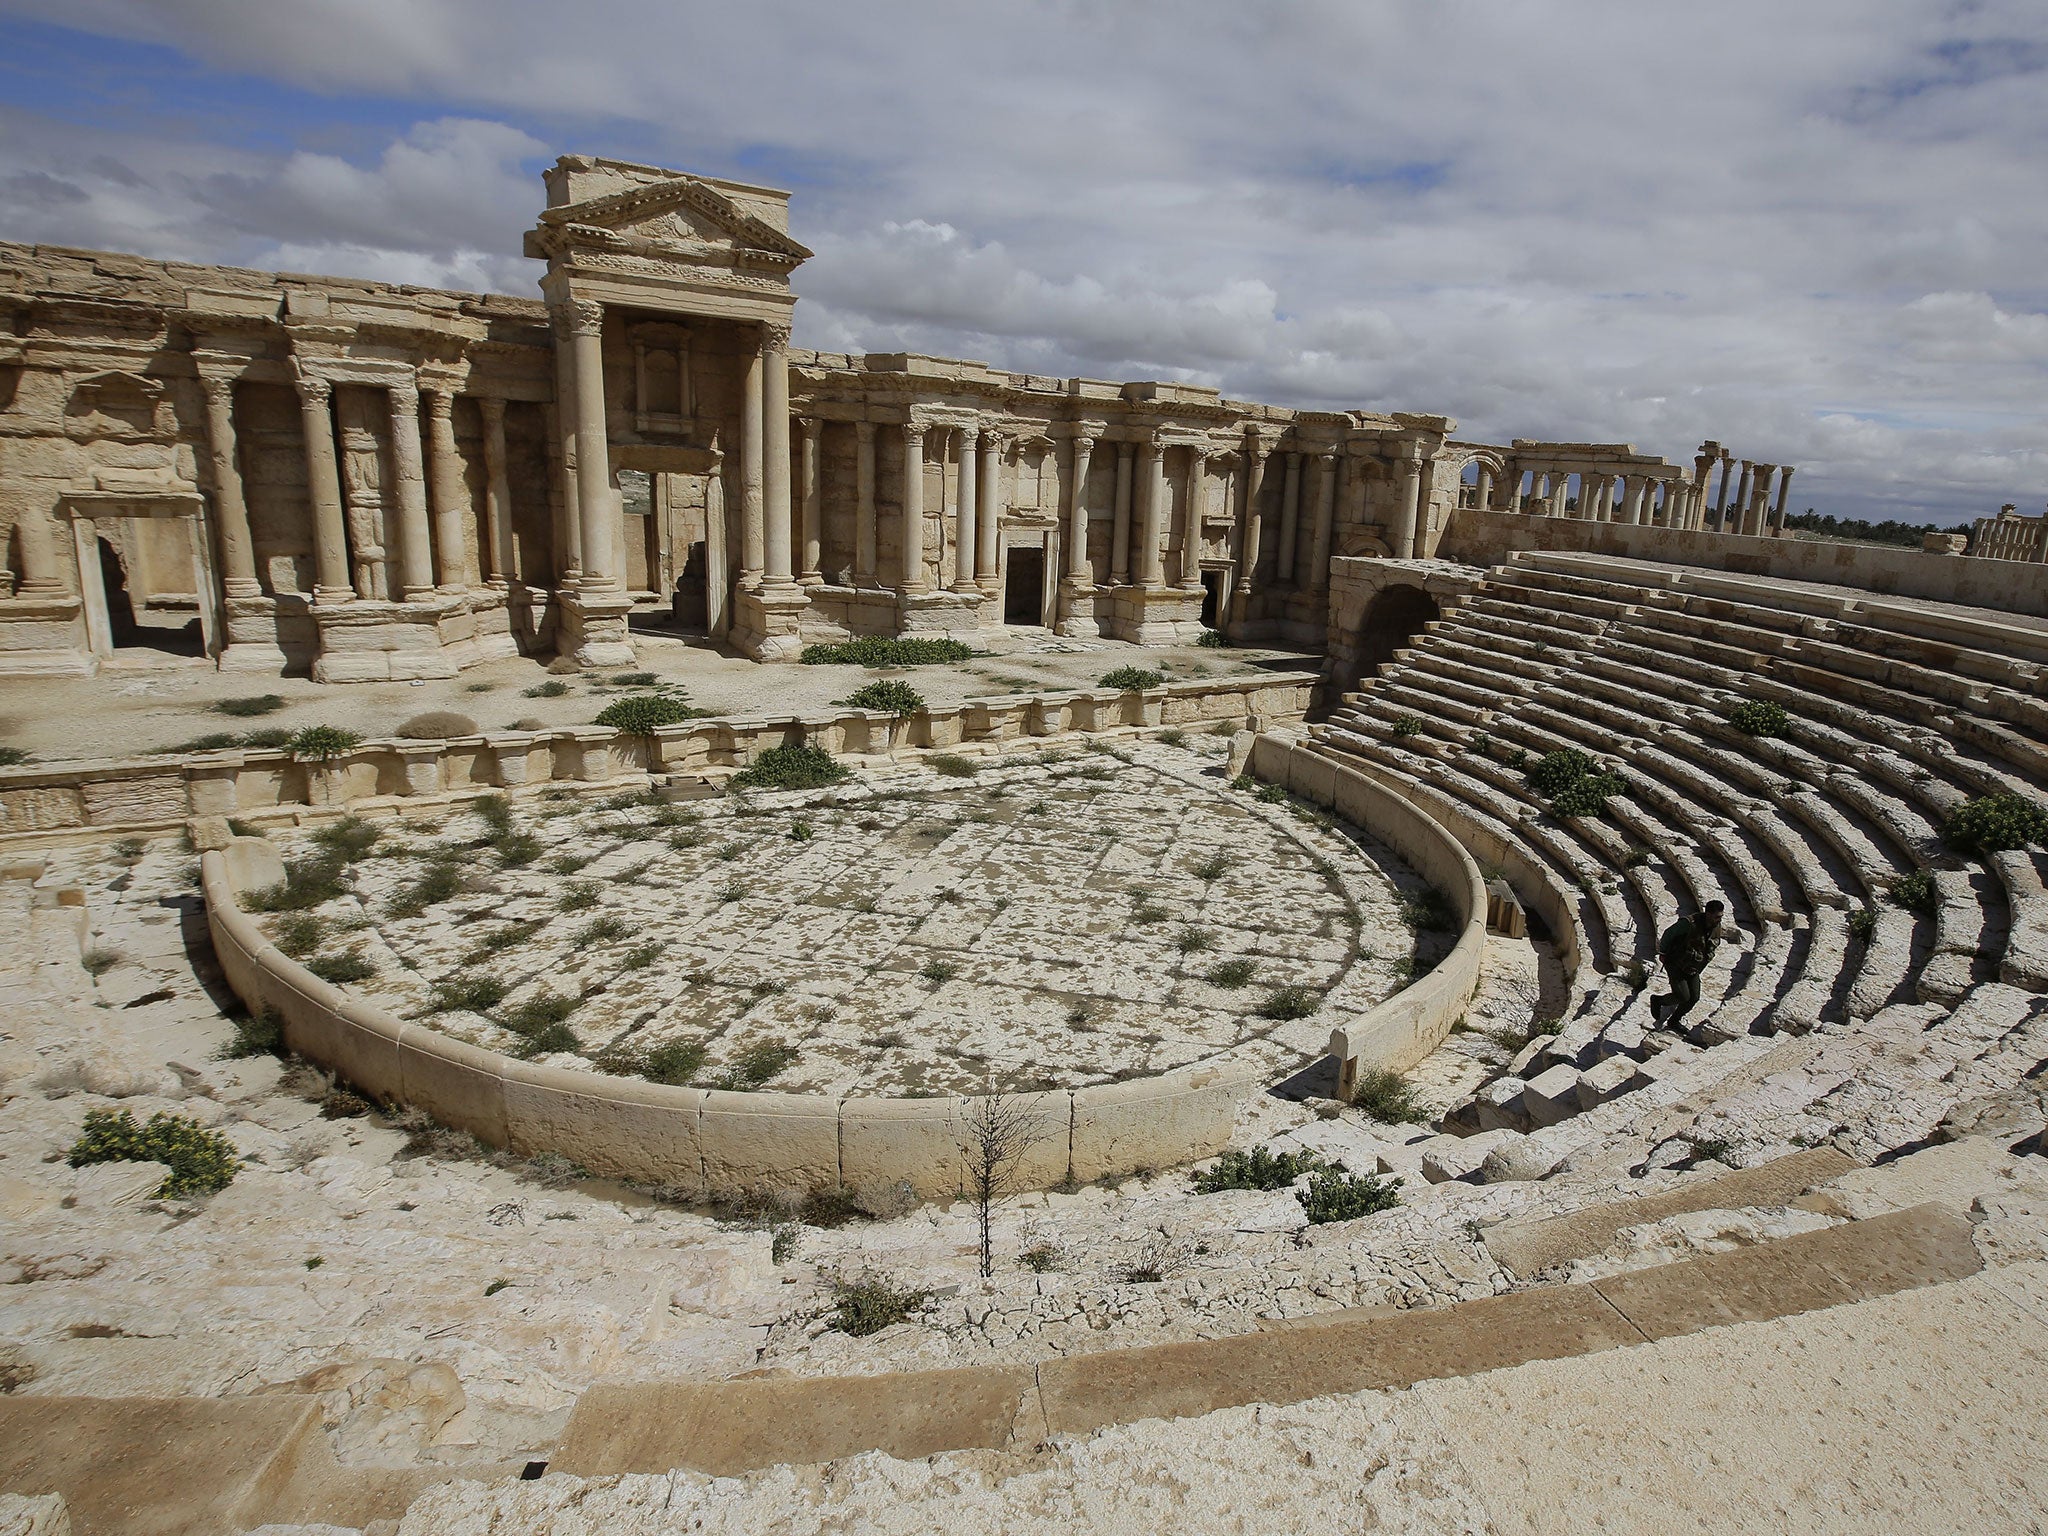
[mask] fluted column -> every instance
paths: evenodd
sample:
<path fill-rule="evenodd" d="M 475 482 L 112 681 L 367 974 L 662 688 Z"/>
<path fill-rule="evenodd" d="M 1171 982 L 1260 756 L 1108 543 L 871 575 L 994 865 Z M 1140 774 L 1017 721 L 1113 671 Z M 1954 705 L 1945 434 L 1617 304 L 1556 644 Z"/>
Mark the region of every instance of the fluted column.
<path fill-rule="evenodd" d="M 1179 583 L 1184 588 L 1200 589 L 1203 504 L 1206 496 L 1207 452 L 1198 445 L 1190 448 L 1185 487 L 1185 514 Z"/>
<path fill-rule="evenodd" d="M 245 495 L 238 464 L 233 413 L 234 380 L 226 375 L 202 375 L 201 380 L 208 420 L 208 453 L 224 590 L 229 597 L 252 597 L 260 595 Z"/>
<path fill-rule="evenodd" d="M 981 441 L 978 457 L 979 483 L 976 500 L 978 527 L 975 549 L 975 580 L 984 594 L 993 597 L 999 592 L 999 475 L 1002 452 L 1001 438 L 994 430 L 984 428 L 980 433 Z"/>
<path fill-rule="evenodd" d="M 575 434 L 577 447 L 577 492 L 582 590 L 617 590 L 621 585 L 617 569 L 615 528 L 619 515 L 617 496 L 611 484 L 602 354 L 602 304 L 590 300 L 572 299 L 557 307 L 556 315 L 573 357 Z"/>
<path fill-rule="evenodd" d="M 481 553 L 487 582 L 497 586 L 508 585 L 514 570 L 511 503 L 504 422 L 507 402 L 503 398 L 484 396 L 478 401 L 484 429 L 483 444 L 485 467 L 485 536 Z"/>
<path fill-rule="evenodd" d="M 559 456 L 561 493 L 553 509 L 554 557 L 550 563 L 557 588 L 570 588 L 581 580 L 581 527 L 576 470 L 575 431 L 572 411 L 552 402 L 545 407 L 547 433 Z M 573 365 L 567 347 L 557 348 L 558 396 L 573 401 Z"/>
<path fill-rule="evenodd" d="M 763 386 L 763 358 L 758 347 L 749 352 L 743 371 L 741 398 L 741 475 L 742 583 L 751 589 L 760 587 L 765 565 Z"/>
<path fill-rule="evenodd" d="M 1279 585 L 1290 587 L 1296 585 L 1296 555 L 1302 454 L 1290 451 L 1286 456 L 1277 557 L 1276 580 Z"/>
<path fill-rule="evenodd" d="M 1334 451 L 1317 454 L 1319 474 L 1311 551 L 1311 567 L 1306 585 L 1308 590 L 1321 590 L 1328 585 L 1330 553 L 1333 530 L 1338 471 L 1338 460 Z"/>
<path fill-rule="evenodd" d="M 452 595 L 466 591 L 464 516 L 468 509 L 469 497 L 453 423 L 454 393 L 449 390 L 437 389 L 426 392 L 432 457 L 431 491 L 433 509 L 436 581 L 441 592 Z"/>
<path fill-rule="evenodd" d="M 914 421 L 904 424 L 904 455 L 901 503 L 902 513 L 902 537 L 900 590 L 905 593 L 921 593 L 928 590 L 924 560 L 922 491 L 923 487 L 923 424 Z"/>
<path fill-rule="evenodd" d="M 1096 437 L 1083 433 L 1072 439 L 1072 468 L 1067 525 L 1067 575 L 1078 581 L 1090 581 L 1091 575 L 1087 552 L 1088 514 L 1086 498 L 1086 484 Z"/>
<path fill-rule="evenodd" d="M 1261 550 L 1263 523 L 1261 502 L 1265 464 L 1264 449 L 1256 434 L 1248 432 L 1245 436 L 1243 489 L 1244 501 L 1242 530 L 1235 587 L 1236 605 L 1242 612 L 1242 605 L 1254 589 Z"/>
<path fill-rule="evenodd" d="M 1125 442 L 1117 444 L 1117 463 L 1112 526 L 1110 584 L 1119 587 L 1128 584 L 1130 571 L 1129 556 L 1133 468 L 1137 445 Z"/>
<path fill-rule="evenodd" d="M 301 373 L 296 380 L 300 401 L 307 462 L 309 499 L 314 520 L 316 601 L 324 606 L 352 601 L 345 522 L 338 465 L 334 447 L 330 381 Z"/>
<path fill-rule="evenodd" d="M 797 578 L 804 586 L 822 585 L 822 525 L 824 489 L 822 438 L 825 423 L 816 417 L 799 418 L 801 473 L 802 525 L 801 568 Z"/>
<path fill-rule="evenodd" d="M 875 423 L 863 420 L 856 422 L 856 521 L 855 529 L 854 582 L 856 587 L 873 586 L 876 574 Z"/>
<path fill-rule="evenodd" d="M 1414 559 L 1419 522 L 1421 475 L 1420 444 L 1409 443 L 1402 446 L 1399 462 L 1396 515 L 1393 531 L 1392 552 L 1394 558 Z"/>
<path fill-rule="evenodd" d="M 786 587 L 793 582 L 787 349 L 790 334 L 787 326 L 763 325 L 761 347 L 763 439 L 763 515 L 766 529 L 763 584 Z"/>
<path fill-rule="evenodd" d="M 1148 589 L 1159 588 L 1163 583 L 1163 558 L 1161 549 L 1165 508 L 1164 483 L 1162 477 L 1162 447 L 1155 438 L 1142 444 L 1138 469 L 1140 506 L 1138 584 Z"/>
<path fill-rule="evenodd" d="M 407 602 L 426 601 L 434 592 L 429 519 L 419 421 L 419 391 L 409 379 L 392 384 L 388 389 L 394 497 L 398 513 L 400 594 Z M 586 527 L 585 544 L 589 547 L 589 533 Z"/>
<path fill-rule="evenodd" d="M 978 516 L 978 428 L 961 428 L 958 454 L 956 506 L 955 569 L 952 591 L 964 594 L 978 594 L 981 590 L 977 582 Z"/>

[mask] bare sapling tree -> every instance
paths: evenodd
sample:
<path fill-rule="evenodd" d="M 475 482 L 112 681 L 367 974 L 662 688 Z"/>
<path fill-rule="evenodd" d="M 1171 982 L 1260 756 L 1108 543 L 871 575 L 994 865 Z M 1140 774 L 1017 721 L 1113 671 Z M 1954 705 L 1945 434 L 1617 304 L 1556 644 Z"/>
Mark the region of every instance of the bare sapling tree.
<path fill-rule="evenodd" d="M 1040 1107 L 1035 1100 L 994 1092 L 967 1099 L 959 1117 L 960 1145 L 963 1161 L 963 1191 L 975 1206 L 979 1230 L 980 1273 L 985 1279 L 993 1275 L 992 1221 L 995 1208 L 1016 1189 L 1017 1180 L 1030 1150 L 1049 1135 Z"/>

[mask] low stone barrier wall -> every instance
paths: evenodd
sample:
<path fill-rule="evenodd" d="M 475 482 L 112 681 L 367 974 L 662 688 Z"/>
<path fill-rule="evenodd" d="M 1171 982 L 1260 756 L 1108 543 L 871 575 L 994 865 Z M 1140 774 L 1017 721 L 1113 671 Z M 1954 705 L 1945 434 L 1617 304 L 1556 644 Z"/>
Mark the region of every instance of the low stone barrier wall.
<path fill-rule="evenodd" d="M 370 1004 L 322 981 L 274 946 L 236 898 L 283 878 L 280 850 L 260 838 L 236 837 L 202 855 L 201 872 L 210 935 L 228 982 L 247 1007 L 276 1013 L 288 1048 L 326 1067 L 375 1098 L 412 1105 L 496 1148 L 563 1155 L 595 1174 L 672 1187 L 694 1194 L 746 1189 L 906 1183 L 922 1198 L 946 1198 L 960 1192 L 964 1119 L 972 1100 L 862 1098 L 696 1089 L 529 1063 L 479 1048 Z M 1452 897 L 1463 929 L 1456 947 L 1432 971 L 1332 1035 L 1341 1062 L 1407 1067 L 1435 1048 L 1464 1009 L 1477 980 L 1486 906 L 1477 868 L 1450 835 L 1392 791 L 1282 738 L 1262 736 L 1254 748 L 1252 770 L 1372 831 Z M 1015 1179 L 1019 1189 L 1129 1175 L 1212 1157 L 1227 1146 L 1251 1073 L 1227 1055 L 1162 1074 L 1101 1086 L 1013 1096 L 1040 1130 Z"/>
<path fill-rule="evenodd" d="M 1361 1065 L 1404 1072 L 1436 1048 L 1468 1007 L 1478 981 L 1485 940 L 1486 898 L 1483 879 L 1470 854 L 1434 819 L 1391 788 L 1300 743 L 1267 734 L 1253 746 L 1252 772 L 1330 810 L 1383 840 L 1425 879 L 1446 893 L 1457 915 L 1458 937 L 1452 951 L 1426 974 L 1356 1019 L 1333 1030 L 1329 1049 L 1338 1066 L 1340 1096 L 1347 1097 Z"/>
<path fill-rule="evenodd" d="M 472 794 L 550 782 L 602 783 L 672 774 L 718 780 L 772 747 L 810 741 L 837 755 L 951 750 L 962 746 L 1232 720 L 1275 726 L 1300 720 L 1309 708 L 1317 674 L 1286 672 L 1222 679 L 1185 680 L 1142 692 L 1091 690 L 1008 696 L 922 711 L 902 722 L 866 711 L 841 710 L 809 715 L 709 718 L 689 721 L 642 736 L 591 725 L 530 732 L 497 732 L 442 741 L 372 740 L 325 762 L 299 760 L 286 751 L 230 750 L 180 756 L 0 769 L 0 844 L 57 840 L 81 828 L 102 834 L 172 829 L 194 818 L 234 816 L 303 807 L 339 809 L 368 801 Z"/>

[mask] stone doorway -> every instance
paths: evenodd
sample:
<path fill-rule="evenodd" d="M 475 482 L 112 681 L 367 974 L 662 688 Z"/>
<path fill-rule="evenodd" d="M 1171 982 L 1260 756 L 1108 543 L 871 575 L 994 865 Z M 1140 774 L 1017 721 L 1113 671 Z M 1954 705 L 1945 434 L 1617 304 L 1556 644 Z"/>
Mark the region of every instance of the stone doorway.
<path fill-rule="evenodd" d="M 1373 599 L 1362 620 L 1354 655 L 1353 685 L 1365 678 L 1388 660 L 1428 623 L 1440 617 L 1440 606 L 1430 593 L 1418 586 L 1403 584 L 1388 587 Z"/>
<path fill-rule="evenodd" d="M 109 650 L 151 650 L 170 656 L 199 658 L 206 654 L 201 622 L 197 614 L 179 623 L 176 610 L 167 611 L 152 608 L 144 585 L 137 581 L 132 589 L 126 562 L 104 534 L 96 535 Z"/>
<path fill-rule="evenodd" d="M 103 663 L 122 665 L 175 665 L 214 657 L 220 648 L 220 602 L 203 518 L 204 502 L 195 492 L 154 488 L 129 492 L 111 489 L 71 494 L 59 506 L 60 514 L 70 518 L 89 650 Z"/>
<path fill-rule="evenodd" d="M 1037 626 L 1043 623 L 1045 556 L 1042 547 L 1012 547 L 1007 554 L 1003 594 L 1003 621 L 1006 625 Z"/>
<path fill-rule="evenodd" d="M 1218 628 L 1223 602 L 1225 573 L 1218 570 L 1204 570 L 1201 574 L 1203 600 L 1200 615 L 1200 624 L 1206 629 Z"/>

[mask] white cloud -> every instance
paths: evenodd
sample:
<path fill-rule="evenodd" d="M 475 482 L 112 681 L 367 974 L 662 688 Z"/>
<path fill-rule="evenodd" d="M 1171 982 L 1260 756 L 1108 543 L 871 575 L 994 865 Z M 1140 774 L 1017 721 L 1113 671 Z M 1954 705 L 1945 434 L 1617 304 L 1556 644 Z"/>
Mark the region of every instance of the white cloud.
<path fill-rule="evenodd" d="M 610 152 L 795 188 L 795 231 L 820 254 L 799 273 L 798 341 L 849 350 L 909 347 L 1043 371 L 1201 378 L 1237 396 L 1319 406 L 1444 410 L 1471 436 L 1621 440 L 1680 459 L 1708 435 L 1749 456 L 1801 465 L 1793 499 L 1834 510 L 1954 517 L 2041 498 L 2048 441 L 2048 293 L 2037 267 L 2048 233 L 2048 13 L 2027 0 L 1728 1 L 1711 12 L 1574 0 L 1511 8 L 1481 1 L 1191 0 L 1157 3 L 756 0 L 745 6 L 588 0 L 571 11 L 529 0 L 0 0 L 0 7 L 181 49 L 205 64 L 319 92 L 417 100 L 419 124 L 367 156 L 318 149 L 322 96 L 297 97 L 284 154 L 78 134 L 17 114 L 0 144 L 10 235 L 533 291 L 516 243 L 540 202 L 533 162 L 558 150 Z"/>

